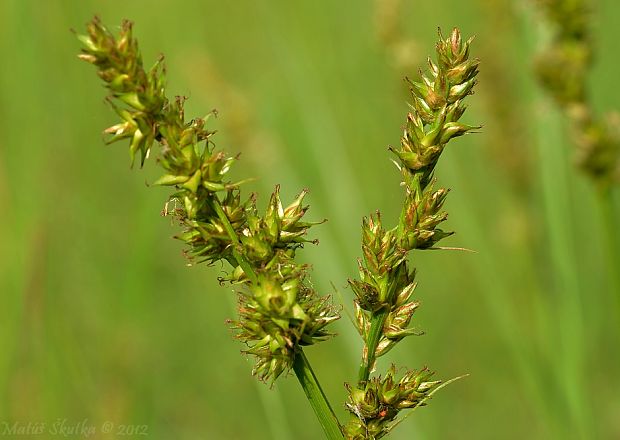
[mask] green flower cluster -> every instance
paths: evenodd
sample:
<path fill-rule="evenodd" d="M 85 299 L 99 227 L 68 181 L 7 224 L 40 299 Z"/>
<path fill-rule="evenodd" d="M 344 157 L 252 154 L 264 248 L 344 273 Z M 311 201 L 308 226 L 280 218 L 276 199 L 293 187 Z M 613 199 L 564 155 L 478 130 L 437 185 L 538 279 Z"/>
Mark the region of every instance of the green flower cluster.
<path fill-rule="evenodd" d="M 389 428 L 389 422 L 394 419 L 399 410 L 416 406 L 398 405 L 385 409 L 385 393 L 378 388 L 380 383 L 392 385 L 393 372 L 388 374 L 382 382 L 378 379 L 369 379 L 377 358 L 385 354 L 405 337 L 421 333 L 409 327 L 419 303 L 411 299 L 416 286 L 415 271 L 409 268 L 408 255 L 413 249 L 435 249 L 438 242 L 452 233 L 438 228 L 448 215 L 442 208 L 449 190 L 433 188 L 435 167 L 447 143 L 453 138 L 479 128 L 458 122 L 465 110 L 463 99 L 470 95 L 476 83 L 479 61 L 469 59 L 470 40 L 463 42 L 458 30 L 454 29 L 448 38 L 441 36 L 436 48 L 437 62 L 429 61 L 429 74 L 421 77 L 420 82 L 410 81 L 412 98 L 400 149 L 391 149 L 397 156 L 406 194 L 398 225 L 391 229 L 384 229 L 380 213 L 364 220 L 362 227 L 362 243 L 363 259 L 359 264 L 360 280 L 348 280 L 355 295 L 356 325 L 365 343 L 357 387 L 350 387 L 349 410 L 353 416 L 345 429 L 354 438 L 380 438 Z M 426 369 L 418 374 L 407 374 L 399 384 L 405 389 L 420 392 L 413 384 L 421 377 L 426 378 Z"/>
<path fill-rule="evenodd" d="M 238 188 L 242 182 L 229 182 L 227 175 L 236 158 L 216 150 L 210 139 L 214 132 L 205 129 L 206 118 L 196 118 L 186 122 L 184 115 L 184 98 L 178 97 L 170 102 L 165 95 L 165 68 L 161 58 L 147 73 L 144 69 L 137 42 L 132 36 L 132 24 L 128 21 L 123 22 L 118 38 L 106 29 L 97 17 L 87 25 L 87 35 L 78 37 L 84 45 L 80 58 L 95 65 L 110 94 L 108 100 L 122 121 L 104 131 L 110 136 L 109 142 L 129 140 L 131 161 L 139 151 L 142 166 L 155 143 L 161 146 L 158 161 L 165 173 L 155 184 L 175 187 L 163 213 L 174 215 L 184 229 L 177 237 L 189 245 L 189 254 L 195 261 L 211 263 L 222 260 L 228 261 L 233 268 L 224 279 L 243 286 L 239 296 L 239 318 L 231 324 L 237 331 L 237 337 L 248 346 L 246 352 L 257 357 L 254 372 L 262 380 L 274 380 L 291 366 L 301 346 L 313 344 L 330 336 L 325 327 L 339 316 L 327 297 L 319 297 L 306 281 L 307 266 L 295 263 L 295 251 L 308 241 L 305 237 L 308 229 L 318 223 L 306 222 L 302 219 L 308 208 L 302 204 L 306 191 L 302 192 L 292 204 L 283 209 L 277 186 L 263 216 L 258 213 L 255 194 L 243 202 Z"/>
<path fill-rule="evenodd" d="M 535 70 L 540 83 L 564 112 L 569 119 L 574 141 L 577 146 L 577 162 L 581 169 L 603 188 L 620 180 L 620 125 L 617 117 L 612 116 L 604 119 L 596 118 L 588 96 L 587 87 L 589 70 L 592 66 L 593 44 L 590 25 L 591 19 L 590 4 L 585 0 L 536 0 L 551 29 L 551 41 L 538 55 L 535 64 Z"/>
<path fill-rule="evenodd" d="M 319 297 L 305 280 L 308 267 L 294 262 L 295 251 L 307 241 L 304 237 L 308 228 L 315 224 L 300 221 L 309 207 L 301 205 L 306 192 L 302 192 L 293 203 L 283 209 L 277 186 L 263 217 L 258 215 L 253 196 L 245 212 L 245 226 L 240 232 L 241 249 L 256 273 L 257 279 L 251 282 L 249 291 L 241 292 L 239 298 L 239 320 L 233 323 L 233 327 L 238 330 L 237 338 L 249 346 L 245 352 L 256 356 L 256 364 L 253 371 L 261 380 L 273 380 L 292 367 L 296 353 L 300 346 L 310 345 L 328 338 L 332 335 L 325 328 L 329 323 L 339 318 L 336 310 L 329 302 L 329 297 Z M 243 281 L 247 276 L 239 265 L 229 279 L 234 282 Z"/>
<path fill-rule="evenodd" d="M 332 335 L 324 328 L 331 322 L 339 318 L 334 309 L 329 303 L 327 297 L 318 297 L 312 289 L 303 283 L 305 268 L 291 263 L 282 265 L 276 261 L 275 266 L 268 269 L 265 274 L 259 274 L 257 283 L 250 291 L 240 295 L 239 320 L 232 325 L 239 331 L 237 337 L 248 345 L 247 353 L 256 356 L 256 362 L 253 373 L 263 380 L 275 379 L 283 372 L 293 367 L 293 362 L 299 347 L 313 344 L 328 338 Z M 274 277 L 274 269 L 282 272 Z"/>
<path fill-rule="evenodd" d="M 429 380 L 433 373 L 425 368 L 419 371 L 407 371 L 400 380 L 396 381 L 396 367 L 392 365 L 384 377 L 374 377 L 361 388 L 349 389 L 350 393 L 348 402 L 346 404 L 347 408 L 360 419 L 369 420 L 368 424 L 349 424 L 345 429 L 347 438 L 351 440 L 379 439 L 387 434 L 393 427 L 392 423 L 402 409 L 412 409 L 424 405 L 426 401 L 442 382 Z"/>

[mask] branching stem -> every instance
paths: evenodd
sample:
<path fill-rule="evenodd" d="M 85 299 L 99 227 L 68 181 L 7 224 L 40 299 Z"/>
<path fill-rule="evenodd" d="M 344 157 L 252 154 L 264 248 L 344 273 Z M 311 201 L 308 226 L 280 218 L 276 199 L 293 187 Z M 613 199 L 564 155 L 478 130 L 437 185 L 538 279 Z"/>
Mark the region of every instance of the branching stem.
<path fill-rule="evenodd" d="M 368 380 L 371 371 L 376 359 L 376 351 L 386 319 L 390 310 L 384 309 L 372 316 L 370 330 L 367 338 L 366 353 L 365 359 L 362 360 L 358 376 L 358 381 L 360 385 Z"/>
<path fill-rule="evenodd" d="M 239 239 L 231 224 L 218 199 L 214 198 L 212 201 L 212 206 L 222 223 L 233 244 L 233 255 L 238 264 L 242 269 L 252 284 L 257 284 L 257 275 L 248 261 L 238 249 L 241 244 Z"/>

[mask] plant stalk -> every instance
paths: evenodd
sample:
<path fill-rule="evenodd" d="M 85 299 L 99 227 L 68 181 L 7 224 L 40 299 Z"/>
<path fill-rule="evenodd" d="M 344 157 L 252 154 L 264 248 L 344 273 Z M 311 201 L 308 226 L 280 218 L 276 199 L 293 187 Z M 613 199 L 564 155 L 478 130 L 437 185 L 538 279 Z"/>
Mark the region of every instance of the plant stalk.
<path fill-rule="evenodd" d="M 343 436 L 340 424 L 316 377 L 306 356 L 301 347 L 299 347 L 294 360 L 293 368 L 297 378 L 325 433 L 328 440 L 343 440 Z"/>
<path fill-rule="evenodd" d="M 222 222 L 227 233 L 233 242 L 234 246 L 233 251 L 233 256 L 248 278 L 253 284 L 257 284 L 257 276 L 247 259 L 238 251 L 238 247 L 241 245 L 240 241 L 220 203 L 216 198 L 212 203 L 213 208 Z"/>
<path fill-rule="evenodd" d="M 537 145 L 539 156 L 539 165 L 540 184 L 545 212 L 549 251 L 553 262 L 553 269 L 556 276 L 554 281 L 556 292 L 561 293 L 558 305 L 558 326 L 563 343 L 561 347 L 562 355 L 559 359 L 558 371 L 561 371 L 561 379 L 568 412 L 572 420 L 575 438 L 585 439 L 594 431 L 588 398 L 585 376 L 585 351 L 587 335 L 584 321 L 583 298 L 579 280 L 578 266 L 575 259 L 574 226 L 570 223 L 571 216 L 570 179 L 566 165 L 567 157 L 563 151 L 564 143 L 560 112 L 548 110 L 550 104 L 542 100 L 546 112 L 545 117 L 537 117 Z"/>
<path fill-rule="evenodd" d="M 608 263 L 607 268 L 609 272 L 608 280 L 612 298 L 615 303 L 614 305 L 617 311 L 617 318 L 620 319 L 620 243 L 617 233 L 618 221 L 619 219 L 614 205 L 613 188 L 611 188 L 600 194 L 599 200 L 602 218 L 604 225 L 604 237 Z"/>
<path fill-rule="evenodd" d="M 382 332 L 384 324 L 389 312 L 386 308 L 371 316 L 371 325 L 367 340 L 366 347 L 367 351 L 366 356 L 366 361 L 362 360 L 358 376 L 358 382 L 361 384 L 368 381 L 371 369 L 375 362 L 376 357 L 375 354 Z"/>

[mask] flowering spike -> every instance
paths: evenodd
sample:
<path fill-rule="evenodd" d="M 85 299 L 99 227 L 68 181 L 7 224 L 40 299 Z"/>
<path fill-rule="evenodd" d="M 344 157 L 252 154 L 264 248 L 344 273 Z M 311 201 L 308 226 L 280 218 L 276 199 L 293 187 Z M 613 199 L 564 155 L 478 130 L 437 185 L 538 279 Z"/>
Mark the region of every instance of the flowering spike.
<path fill-rule="evenodd" d="M 161 146 L 158 161 L 165 173 L 154 184 L 174 187 L 175 191 L 166 204 L 162 214 L 173 216 L 183 228 L 176 237 L 189 245 L 189 257 L 197 262 L 213 263 L 224 260 L 231 264 L 230 272 L 219 280 L 242 285 L 243 289 L 239 294 L 239 318 L 231 323 L 238 338 L 247 345 L 245 352 L 255 357 L 256 361 L 253 371 L 261 380 L 272 381 L 292 367 L 301 348 L 327 339 L 331 334 L 325 327 L 339 317 L 327 297 L 321 297 L 305 282 L 307 266 L 294 262 L 295 251 L 306 241 L 307 230 L 317 223 L 301 221 L 308 208 L 301 206 L 305 191 L 287 208 L 283 210 L 278 185 L 272 195 L 265 216 L 258 215 L 254 194 L 242 203 L 238 183 L 229 182 L 226 177 L 238 156 L 231 157 L 215 149 L 210 139 L 214 132 L 205 128 L 206 117 L 185 121 L 183 96 L 170 101 L 165 95 L 165 67 L 161 57 L 147 73 L 144 69 L 137 42 L 133 37 L 131 21 L 124 21 L 118 38 L 109 32 L 96 17 L 87 26 L 87 35 L 78 37 L 84 46 L 80 58 L 96 66 L 110 93 L 109 102 L 122 121 L 105 130 L 110 142 L 128 139 L 132 164 L 138 154 L 142 166 L 155 143 Z"/>
<path fill-rule="evenodd" d="M 449 190 L 442 188 L 434 190 L 434 170 L 446 145 L 450 140 L 479 128 L 458 122 L 465 110 L 464 99 L 471 94 L 475 85 L 479 62 L 468 58 L 471 39 L 464 41 L 456 28 L 446 39 L 441 35 L 436 47 L 437 62 L 429 61 L 429 75 L 421 75 L 418 81 L 407 80 L 411 90 L 412 102 L 399 149 L 390 148 L 400 161 L 399 167 L 405 190 L 405 198 L 398 224 L 392 229 L 385 229 L 379 213 L 364 219 L 362 226 L 362 247 L 363 259 L 360 263 L 360 280 L 348 280 L 354 294 L 357 327 L 365 343 L 357 386 L 348 386 L 350 396 L 347 407 L 351 413 L 351 419 L 345 430 L 348 439 L 363 439 L 380 438 L 389 431 L 400 410 L 423 405 L 427 395 L 440 385 L 438 381 L 427 381 L 431 374 L 427 369 L 407 373 L 400 381 L 396 382 L 394 366 L 384 377 L 371 377 L 377 358 L 387 353 L 406 337 L 423 333 L 410 327 L 413 316 L 420 304 L 412 298 L 416 285 L 415 270 L 410 270 L 407 258 L 410 251 L 435 248 L 438 242 L 452 234 L 438 228 L 448 217 L 442 207 Z"/>

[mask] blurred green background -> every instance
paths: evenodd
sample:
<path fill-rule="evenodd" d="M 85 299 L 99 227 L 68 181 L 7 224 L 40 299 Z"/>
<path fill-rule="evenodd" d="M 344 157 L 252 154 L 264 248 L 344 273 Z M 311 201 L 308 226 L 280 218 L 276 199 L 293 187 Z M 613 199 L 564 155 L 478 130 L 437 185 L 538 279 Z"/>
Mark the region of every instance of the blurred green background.
<path fill-rule="evenodd" d="M 445 389 L 394 431 L 393 439 L 479 439 L 620 438 L 620 322 L 613 282 L 619 270 L 610 262 L 616 225 L 606 229 L 598 193 L 572 165 L 572 150 L 563 121 L 534 83 L 530 63 L 544 33 L 529 1 L 485 0 L 428 2 L 387 0 L 239 1 L 0 0 L 0 254 L 0 438 L 4 423 L 55 422 L 148 426 L 149 439 L 318 439 L 323 433 L 293 376 L 279 380 L 271 393 L 250 376 L 251 362 L 238 354 L 243 346 L 233 341 L 224 320 L 233 316 L 234 298 L 230 288 L 216 285 L 220 267 L 186 267 L 181 244 L 169 238 L 177 231 L 160 213 L 168 191 L 145 186 L 159 174 L 153 162 L 131 172 L 125 145 L 103 146 L 101 130 L 115 122 L 93 68 L 75 58 L 80 46 L 69 29 L 80 31 L 95 12 L 113 29 L 124 18 L 132 19 L 148 66 L 160 52 L 167 55 L 169 94 L 188 95 L 187 116 L 201 115 L 218 108 L 216 144 L 243 156 L 233 175 L 258 177 L 244 189 L 259 191 L 263 201 L 278 182 L 287 200 L 304 187 L 310 188 L 311 218 L 330 220 L 314 230 L 321 243 L 300 253 L 313 266 L 312 281 L 320 292 L 333 293 L 333 282 L 351 309 L 351 294 L 345 280 L 356 273 L 361 217 L 379 209 L 395 220 L 402 196 L 386 147 L 398 143 L 407 108 L 403 75 L 413 75 L 432 51 L 437 29 L 459 26 L 465 35 L 477 35 L 472 52 L 482 60 L 480 82 L 464 121 L 485 126 L 481 133 L 452 142 L 438 169 L 439 183 L 453 189 L 447 203 L 450 228 L 458 233 L 444 243 L 478 252 L 430 251 L 415 254 L 422 305 L 414 322 L 426 335 L 404 341 L 380 363 L 433 368 L 440 378 L 471 375 Z M 592 97 L 599 112 L 619 106 L 618 1 L 600 0 L 593 18 L 598 57 L 591 76 Z M 361 344 L 346 316 L 335 326 L 340 336 L 306 351 L 331 401 L 344 418 L 345 382 L 355 379 Z M 90 438 L 117 438 L 98 431 Z"/>

